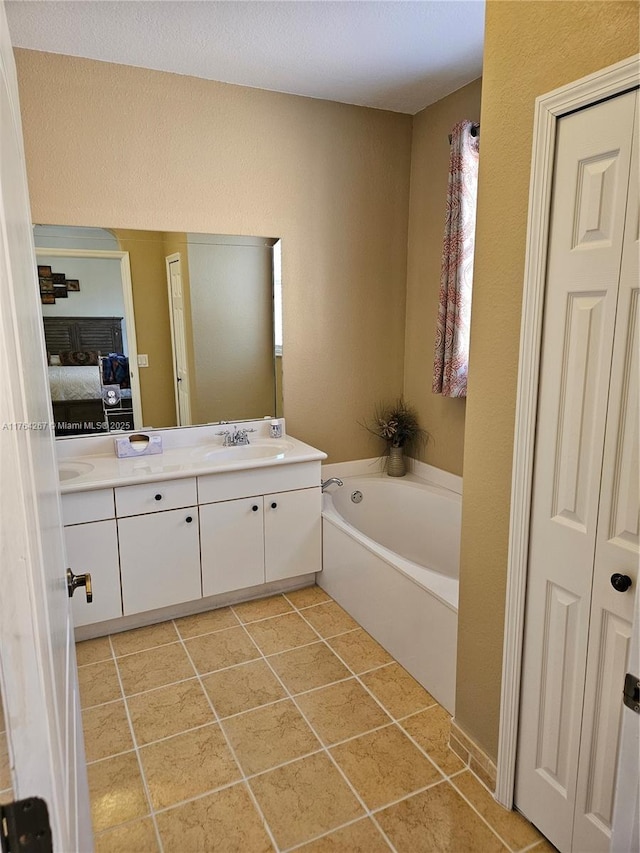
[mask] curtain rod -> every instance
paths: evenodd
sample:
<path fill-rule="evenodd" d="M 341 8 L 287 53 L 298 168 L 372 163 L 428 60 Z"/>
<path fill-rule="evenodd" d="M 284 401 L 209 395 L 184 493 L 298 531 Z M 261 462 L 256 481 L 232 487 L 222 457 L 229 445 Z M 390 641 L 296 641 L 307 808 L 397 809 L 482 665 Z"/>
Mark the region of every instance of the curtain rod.
<path fill-rule="evenodd" d="M 479 134 L 480 129 L 480 125 L 475 123 L 472 127 L 470 132 L 472 137 L 477 137 Z M 449 134 L 448 137 L 449 144 L 451 144 L 452 140 L 452 134 Z"/>

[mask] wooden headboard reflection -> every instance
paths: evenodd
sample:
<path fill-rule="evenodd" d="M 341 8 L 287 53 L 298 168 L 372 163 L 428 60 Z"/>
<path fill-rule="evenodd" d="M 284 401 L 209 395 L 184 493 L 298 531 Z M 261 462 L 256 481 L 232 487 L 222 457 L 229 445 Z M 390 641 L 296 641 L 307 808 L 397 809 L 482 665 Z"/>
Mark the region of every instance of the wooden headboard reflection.
<path fill-rule="evenodd" d="M 82 351 L 97 350 L 102 356 L 112 352 L 122 353 L 122 317 L 43 317 L 47 353 L 55 355 L 63 351 Z"/>

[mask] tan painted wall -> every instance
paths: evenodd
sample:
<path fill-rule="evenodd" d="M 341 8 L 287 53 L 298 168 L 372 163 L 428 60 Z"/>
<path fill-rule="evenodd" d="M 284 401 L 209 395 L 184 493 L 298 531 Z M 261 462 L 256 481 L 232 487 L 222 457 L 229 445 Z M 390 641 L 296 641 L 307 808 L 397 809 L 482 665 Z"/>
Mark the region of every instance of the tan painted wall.
<path fill-rule="evenodd" d="M 465 469 L 456 709 L 456 722 L 495 758 L 497 747 L 513 436 L 534 101 L 535 97 L 636 53 L 639 43 L 637 3 L 599 2 L 491 2 L 487 4 L 481 121 L 482 130 L 469 381 L 464 454 Z"/>
<path fill-rule="evenodd" d="M 163 233 L 147 232 L 142 240 L 137 230 L 110 228 L 118 239 L 122 251 L 129 252 L 131 271 L 137 346 L 138 352 L 149 356 L 149 367 L 139 369 L 142 407 L 144 426 L 163 427 L 176 425 L 175 400 L 173 388 L 172 356 L 168 307 L 168 291 L 167 287 Z"/>
<path fill-rule="evenodd" d="M 129 67 L 19 49 L 16 53 L 32 212 L 35 222 L 282 237 L 285 358 L 284 373 L 285 413 L 289 432 L 329 452 L 331 462 L 373 455 L 377 444 L 357 425 L 379 399 L 394 399 L 402 390 L 403 375 L 407 230 L 412 117 Z"/>
<path fill-rule="evenodd" d="M 462 475 L 465 417 L 465 400 L 447 398 L 431 393 L 431 381 L 440 280 L 440 266 L 444 228 L 449 159 L 448 135 L 456 122 L 464 118 L 478 121 L 480 117 L 481 80 L 477 80 L 414 115 L 412 146 L 407 274 L 407 293 L 404 390 L 405 396 L 417 410 L 422 424 L 432 436 L 419 457 L 425 462 L 458 475 Z"/>

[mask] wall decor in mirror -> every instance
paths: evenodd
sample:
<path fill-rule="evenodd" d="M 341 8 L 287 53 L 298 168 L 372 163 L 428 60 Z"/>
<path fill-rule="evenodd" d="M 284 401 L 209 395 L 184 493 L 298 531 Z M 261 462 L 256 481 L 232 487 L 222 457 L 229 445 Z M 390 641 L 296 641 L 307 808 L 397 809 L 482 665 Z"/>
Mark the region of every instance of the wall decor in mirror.
<path fill-rule="evenodd" d="M 40 277 L 43 316 L 51 392 L 57 436 L 83 435 L 93 432 L 179 426 L 283 416 L 282 355 L 281 244 L 278 238 L 44 225 L 35 225 L 34 232 L 38 269 L 52 274 Z M 48 299 L 47 280 L 60 270 L 65 277 L 66 299 Z"/>

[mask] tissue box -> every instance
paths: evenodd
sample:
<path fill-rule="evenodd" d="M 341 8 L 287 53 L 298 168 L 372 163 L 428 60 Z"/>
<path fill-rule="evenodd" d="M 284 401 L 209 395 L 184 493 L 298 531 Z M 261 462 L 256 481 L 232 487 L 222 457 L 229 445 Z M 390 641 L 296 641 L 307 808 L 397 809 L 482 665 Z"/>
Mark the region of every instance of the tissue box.
<path fill-rule="evenodd" d="M 162 454 L 162 437 L 158 435 L 134 434 L 133 435 L 114 438 L 116 457 L 123 458 Z"/>

